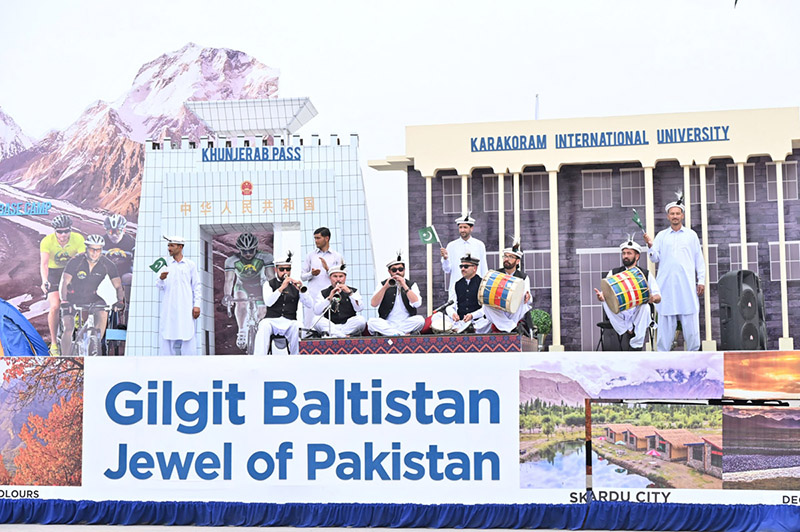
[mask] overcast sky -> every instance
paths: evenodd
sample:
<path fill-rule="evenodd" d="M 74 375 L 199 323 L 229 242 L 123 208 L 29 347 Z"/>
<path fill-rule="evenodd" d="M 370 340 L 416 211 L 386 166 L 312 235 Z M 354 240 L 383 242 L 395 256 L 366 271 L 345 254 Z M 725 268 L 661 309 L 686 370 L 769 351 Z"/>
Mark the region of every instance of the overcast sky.
<path fill-rule="evenodd" d="M 371 213 L 393 209 L 394 216 L 373 222 L 373 230 L 384 235 L 397 221 L 405 225 L 406 203 L 395 196 L 405 183 L 399 176 L 371 171 L 365 161 L 405 153 L 405 125 L 533 119 L 537 92 L 540 96 L 540 119 L 771 107 L 798 106 L 800 1 L 794 0 L 740 0 L 734 10 L 734 0 L 661 0 L 427 1 L 378 2 L 374 1 L 236 2 L 204 1 L 70 2 L 43 0 L 35 2 L 5 2 L 0 13 L 0 105 L 29 135 L 39 138 L 49 129 L 67 127 L 94 100 L 112 101 L 127 91 L 140 65 L 188 43 L 241 50 L 280 70 L 280 97 L 309 96 L 320 114 L 299 133 L 321 135 L 359 133 Z M 385 250 L 378 245 L 378 263 L 398 246 L 388 242 Z"/>

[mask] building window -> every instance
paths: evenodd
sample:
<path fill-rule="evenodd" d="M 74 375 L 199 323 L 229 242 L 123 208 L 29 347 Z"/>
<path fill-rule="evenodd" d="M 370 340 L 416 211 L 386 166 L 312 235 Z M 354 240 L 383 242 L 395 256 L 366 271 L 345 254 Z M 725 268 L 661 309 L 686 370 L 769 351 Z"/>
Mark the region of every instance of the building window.
<path fill-rule="evenodd" d="M 722 458 L 722 454 L 721 452 L 712 450 L 711 453 L 711 466 L 714 467 L 721 468 L 723 467 Z"/>
<path fill-rule="evenodd" d="M 794 200 L 798 199 L 797 161 L 787 161 L 782 164 L 783 195 L 785 201 Z M 776 163 L 766 163 L 767 177 L 767 185 L 768 201 L 777 201 L 777 192 Z"/>
<path fill-rule="evenodd" d="M 611 170 L 583 170 L 582 175 L 583 209 L 602 208 L 610 208 L 612 205 L 612 196 L 611 192 L 612 188 L 612 174 Z"/>
<path fill-rule="evenodd" d="M 717 283 L 719 278 L 718 257 L 718 246 L 715 244 L 708 244 L 708 270 L 706 273 L 706 278 L 708 279 L 708 283 L 711 284 Z"/>
<path fill-rule="evenodd" d="M 693 445 L 692 447 L 691 445 L 692 451 L 692 460 L 699 461 L 703 462 L 704 446 L 698 445 Z"/>
<path fill-rule="evenodd" d="M 700 178 L 700 167 L 692 167 L 690 170 L 690 182 L 691 204 L 694 205 L 699 205 L 701 201 Z M 716 203 L 716 191 L 715 166 L 706 166 L 706 188 L 707 204 L 712 204 Z"/>
<path fill-rule="evenodd" d="M 497 212 L 499 201 L 499 189 L 497 175 L 484 175 L 483 181 L 484 212 Z M 513 185 L 511 176 L 504 176 L 504 212 L 511 212 L 513 209 Z"/>
<path fill-rule="evenodd" d="M 755 202 L 756 198 L 755 188 L 755 165 L 751 164 L 744 164 L 744 171 L 745 202 Z M 738 165 L 732 164 L 727 166 L 728 186 L 728 198 L 729 203 L 734 203 L 739 201 L 738 190 Z"/>
<path fill-rule="evenodd" d="M 746 267 L 742 268 L 741 253 L 741 244 L 736 243 L 734 244 L 730 244 L 730 271 L 741 270 L 749 270 L 758 273 L 758 243 L 747 243 L 747 252 L 748 258 Z"/>
<path fill-rule="evenodd" d="M 550 250 L 536 250 L 534 251 L 525 251 L 523 255 L 523 264 L 525 273 L 529 276 L 532 289 L 551 289 L 550 262 Z"/>
<path fill-rule="evenodd" d="M 786 241 L 786 275 L 787 281 L 795 281 L 800 280 L 800 241 Z M 770 275 L 772 281 L 780 281 L 780 267 L 779 242 L 769 242 L 770 256 Z"/>
<path fill-rule="evenodd" d="M 620 172 L 621 194 L 621 203 L 622 207 L 637 207 L 645 205 L 645 200 L 644 169 L 622 169 Z"/>
<path fill-rule="evenodd" d="M 461 184 L 462 180 L 461 176 L 442 176 L 443 192 L 443 210 L 444 214 L 462 214 L 462 197 Z M 468 177 L 467 187 L 468 195 L 468 210 L 472 210 L 471 177 Z"/>
<path fill-rule="evenodd" d="M 522 194 L 523 210 L 547 210 L 549 207 L 549 176 L 547 172 L 540 172 L 538 173 L 532 173 L 522 174 Z"/>
<path fill-rule="evenodd" d="M 500 260 L 500 256 L 499 252 L 486 252 L 487 270 L 495 270 L 499 269 L 501 265 Z"/>

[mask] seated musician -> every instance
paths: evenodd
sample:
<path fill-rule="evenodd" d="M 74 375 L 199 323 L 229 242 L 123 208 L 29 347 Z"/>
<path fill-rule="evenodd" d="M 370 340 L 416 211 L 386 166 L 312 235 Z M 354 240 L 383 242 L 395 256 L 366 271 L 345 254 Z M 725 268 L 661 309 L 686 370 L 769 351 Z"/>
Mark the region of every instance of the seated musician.
<path fill-rule="evenodd" d="M 454 303 L 444 311 L 453 319 L 455 332 L 463 332 L 474 327 L 475 332 L 483 333 L 490 332 L 491 324 L 484 317 L 484 309 L 478 299 L 478 292 L 482 280 L 477 274 L 480 259 L 469 254 L 460 258 L 460 269 L 462 278 L 457 281 L 450 290 L 449 299 Z"/>
<path fill-rule="evenodd" d="M 348 336 L 361 335 L 366 325 L 366 319 L 356 314 L 363 309 L 361 295 L 356 288 L 346 285 L 346 264 L 341 264 L 328 269 L 331 285 L 321 291 L 315 302 L 313 307 L 315 315 L 320 316 L 313 324 L 314 330 L 323 333 L 328 333 L 330 336 L 340 338 Z"/>
<path fill-rule="evenodd" d="M 300 290 L 302 283 L 290 277 L 292 266 L 291 262 L 292 252 L 288 251 L 284 260 L 275 260 L 275 277 L 264 284 L 262 288 L 264 302 L 267 308 L 265 318 L 260 322 L 255 340 L 255 355 L 266 355 L 269 350 L 272 335 L 280 335 L 286 338 L 289 354 L 299 354 L 299 327 L 300 323 L 297 319 L 297 313 L 298 303 L 302 301 L 305 306 L 310 306 L 309 297 L 305 290 Z"/>
<path fill-rule="evenodd" d="M 532 307 L 532 297 L 529 277 L 518 268 L 523 254 L 520 248 L 520 242 L 516 239 L 511 248 L 503 249 L 503 268 L 496 271 L 524 280 L 524 291 L 523 300 L 516 311 L 510 312 L 485 305 L 484 311 L 487 319 L 499 332 L 518 332 L 522 334 L 529 334 L 529 325 L 525 322 Z"/>
<path fill-rule="evenodd" d="M 651 310 L 649 304 L 644 304 L 622 311 L 617 314 L 611 312 L 602 292 L 595 287 L 596 298 L 603 303 L 604 310 L 612 326 L 620 337 L 620 341 L 623 350 L 636 350 L 641 351 L 643 347 L 646 333 L 651 320 Z M 629 235 L 627 240 L 620 245 L 621 254 L 623 266 L 610 270 L 605 277 L 615 275 L 627 269 L 637 268 L 641 270 L 648 282 L 650 297 L 648 303 L 657 303 L 661 301 L 660 289 L 654 276 L 645 268 L 638 266 L 641 248 L 633 239 L 633 235 Z"/>
<path fill-rule="evenodd" d="M 379 318 L 372 318 L 368 320 L 368 328 L 370 333 L 388 336 L 406 335 L 419 332 L 423 328 L 425 320 L 422 316 L 417 315 L 417 309 L 423 304 L 417 284 L 405 278 L 405 265 L 399 252 L 396 259 L 387 264 L 389 277 L 381 282 L 373 293 L 370 303 L 372 307 L 378 307 Z"/>

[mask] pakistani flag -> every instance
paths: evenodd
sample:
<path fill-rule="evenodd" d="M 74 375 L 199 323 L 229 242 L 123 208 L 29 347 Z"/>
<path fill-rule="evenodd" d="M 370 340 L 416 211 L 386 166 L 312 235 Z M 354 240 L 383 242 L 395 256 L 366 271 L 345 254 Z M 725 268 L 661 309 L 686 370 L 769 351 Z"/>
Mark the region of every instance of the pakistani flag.
<path fill-rule="evenodd" d="M 164 267 L 168 265 L 167 264 L 166 260 L 162 257 L 157 259 L 154 263 L 149 266 L 151 270 L 157 273 Z"/>
<path fill-rule="evenodd" d="M 430 226 L 420 229 L 418 232 L 421 240 L 423 244 L 431 244 L 439 242 L 438 236 L 434 227 L 435 226 Z"/>
<path fill-rule="evenodd" d="M 633 215 L 632 219 L 640 229 L 644 232 L 644 228 L 642 224 L 640 216 L 636 210 L 637 209 L 633 209 Z"/>

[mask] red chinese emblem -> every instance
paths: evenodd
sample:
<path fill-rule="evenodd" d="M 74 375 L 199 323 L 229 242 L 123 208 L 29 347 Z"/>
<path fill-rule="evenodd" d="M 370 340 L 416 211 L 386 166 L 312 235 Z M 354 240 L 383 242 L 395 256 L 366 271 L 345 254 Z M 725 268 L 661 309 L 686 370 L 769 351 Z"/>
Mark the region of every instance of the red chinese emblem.
<path fill-rule="evenodd" d="M 248 181 L 244 181 L 241 185 L 241 192 L 243 196 L 248 196 L 252 195 L 253 187 L 253 186 L 252 182 Z"/>

